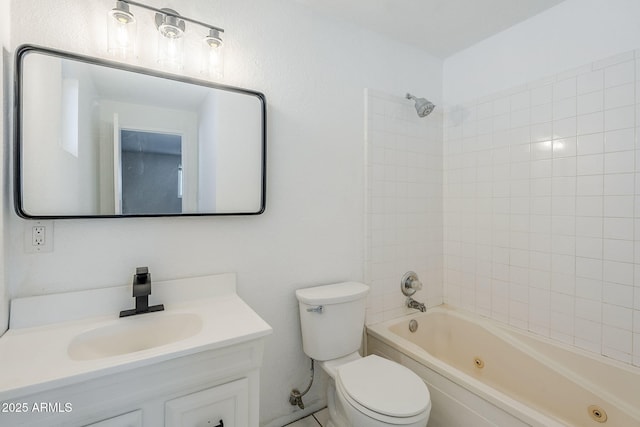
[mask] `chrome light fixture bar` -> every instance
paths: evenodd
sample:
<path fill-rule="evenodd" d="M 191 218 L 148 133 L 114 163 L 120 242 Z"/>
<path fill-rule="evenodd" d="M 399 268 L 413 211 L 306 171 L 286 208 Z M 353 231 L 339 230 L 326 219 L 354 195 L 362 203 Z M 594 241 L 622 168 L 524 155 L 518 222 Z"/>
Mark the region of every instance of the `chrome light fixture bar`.
<path fill-rule="evenodd" d="M 128 59 L 134 56 L 134 48 L 136 32 L 136 20 L 129 7 L 134 6 L 155 12 L 154 22 L 158 32 L 158 62 L 171 68 L 182 69 L 183 45 L 183 37 L 186 30 L 186 22 L 202 27 L 208 31 L 202 38 L 202 67 L 200 71 L 213 77 L 222 77 L 224 63 L 222 34 L 225 29 L 181 15 L 176 10 L 165 8 L 159 9 L 136 1 L 128 0 L 116 0 L 116 7 L 108 12 L 109 20 L 108 26 L 109 36 L 109 52 L 113 55 L 122 59 Z"/>
<path fill-rule="evenodd" d="M 160 9 L 140 3 L 135 1 L 129 0 L 122 0 L 119 2 L 125 3 L 153 11 L 157 13 L 173 17 L 182 20 L 210 29 L 215 29 L 221 33 L 225 33 L 223 29 L 219 27 L 183 16 L 180 15 L 176 12 L 170 9 Z"/>

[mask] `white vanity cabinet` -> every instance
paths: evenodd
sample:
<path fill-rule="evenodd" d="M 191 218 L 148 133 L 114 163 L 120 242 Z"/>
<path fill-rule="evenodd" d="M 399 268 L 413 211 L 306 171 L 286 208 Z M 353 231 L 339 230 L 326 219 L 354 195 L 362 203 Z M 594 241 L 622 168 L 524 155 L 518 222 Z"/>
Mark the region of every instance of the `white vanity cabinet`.
<path fill-rule="evenodd" d="M 259 377 L 265 342 L 272 329 L 235 294 L 235 275 L 225 274 L 156 284 L 153 295 L 165 304 L 165 311 L 119 319 L 113 307 L 125 308 L 132 303 L 129 289 L 86 291 L 81 295 L 66 294 L 54 298 L 82 307 L 90 304 L 80 304 L 88 291 L 92 301 L 102 301 L 105 306 L 113 299 L 113 306 L 93 317 L 51 321 L 61 310 L 45 313 L 51 302 L 51 296 L 12 302 L 12 327 L 0 340 L 0 427 L 217 427 L 222 419 L 224 427 L 259 427 Z M 183 329 L 189 330 L 189 334 L 176 334 Z"/>
<path fill-rule="evenodd" d="M 165 404 L 165 427 L 241 427 L 249 424 L 248 416 L 249 410 L 249 393 L 248 380 L 245 378 L 172 400 Z"/>
<path fill-rule="evenodd" d="M 57 403 L 62 410 L 55 412 L 38 412 L 30 410 L 22 413 L 0 413 L 0 426 L 67 427 L 216 427 L 222 419 L 224 427 L 257 427 L 259 422 L 259 371 L 262 355 L 262 339 L 253 342 L 170 360 L 154 365 L 131 370 L 64 387 L 56 388 L 32 395 L 19 397 L 16 402 L 25 402 L 29 409 L 44 403 Z"/>
<path fill-rule="evenodd" d="M 93 423 L 92 423 L 84 427 L 143 427 L 142 414 L 142 410 L 137 410 L 132 412 L 110 418 L 109 419 Z"/>

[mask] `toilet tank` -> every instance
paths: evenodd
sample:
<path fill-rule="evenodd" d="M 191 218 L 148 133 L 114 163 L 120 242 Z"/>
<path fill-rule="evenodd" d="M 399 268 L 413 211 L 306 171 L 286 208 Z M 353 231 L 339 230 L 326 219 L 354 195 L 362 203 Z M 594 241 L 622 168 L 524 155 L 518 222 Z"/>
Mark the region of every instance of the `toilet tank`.
<path fill-rule="evenodd" d="M 319 286 L 296 290 L 296 296 L 299 302 L 300 317 L 304 352 L 313 359 L 320 361 L 330 360 L 345 356 L 356 351 L 360 348 L 365 318 L 366 298 L 369 288 L 366 284 L 355 282 L 345 282 L 335 284 Z"/>

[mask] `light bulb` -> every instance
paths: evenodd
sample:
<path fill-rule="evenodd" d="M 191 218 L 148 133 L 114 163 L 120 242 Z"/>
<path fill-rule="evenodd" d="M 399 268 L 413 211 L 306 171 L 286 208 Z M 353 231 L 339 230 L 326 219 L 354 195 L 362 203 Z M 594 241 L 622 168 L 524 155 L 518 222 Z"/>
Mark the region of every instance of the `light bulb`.
<path fill-rule="evenodd" d="M 136 21 L 134 15 L 129 11 L 129 7 L 127 3 L 122 1 L 116 1 L 116 7 L 108 12 L 108 18 L 107 22 L 108 26 L 108 51 L 114 56 L 121 59 L 128 59 L 134 57 L 135 42 L 136 34 Z"/>
<path fill-rule="evenodd" d="M 209 34 L 203 39 L 202 48 L 202 73 L 214 78 L 219 78 L 223 77 L 224 71 L 224 53 L 223 49 L 224 45 L 219 30 L 215 29 L 210 29 Z"/>
<path fill-rule="evenodd" d="M 158 31 L 158 62 L 170 68 L 180 70 L 183 66 L 183 46 L 184 40 L 185 22 L 176 16 L 167 15 L 158 13 L 155 18 Z M 174 15 L 178 15 L 176 12 L 170 9 L 161 9 Z"/>

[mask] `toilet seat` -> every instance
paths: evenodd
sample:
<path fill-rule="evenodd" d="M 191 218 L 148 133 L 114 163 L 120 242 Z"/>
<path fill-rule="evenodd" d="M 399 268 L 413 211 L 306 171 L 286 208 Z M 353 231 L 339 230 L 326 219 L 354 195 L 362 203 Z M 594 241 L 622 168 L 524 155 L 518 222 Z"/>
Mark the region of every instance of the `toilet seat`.
<path fill-rule="evenodd" d="M 431 402 L 428 389 L 422 380 L 414 373 L 404 366 L 378 356 L 372 355 L 340 366 L 337 371 L 336 380 L 336 389 L 354 408 L 372 418 L 391 424 L 410 424 L 424 416 L 425 412 L 430 411 Z"/>

